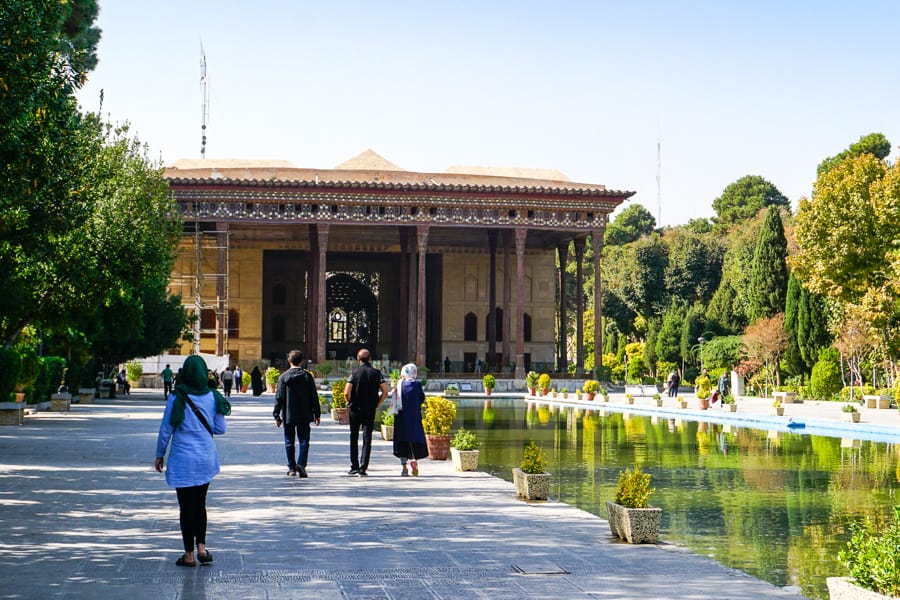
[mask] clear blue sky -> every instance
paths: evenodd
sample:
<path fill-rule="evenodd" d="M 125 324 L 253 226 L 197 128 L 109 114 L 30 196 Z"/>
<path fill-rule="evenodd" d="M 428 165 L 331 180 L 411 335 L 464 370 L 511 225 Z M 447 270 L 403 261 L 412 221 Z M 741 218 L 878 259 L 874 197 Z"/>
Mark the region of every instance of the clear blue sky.
<path fill-rule="evenodd" d="M 635 198 L 666 226 L 713 215 L 712 202 L 727 185 L 749 173 L 767 178 L 794 202 L 810 194 L 817 164 L 872 131 L 885 134 L 896 149 L 900 142 L 900 80 L 896 69 L 900 5 L 896 0 L 816 1 L 534 1 L 447 0 L 436 2 L 192 1 L 101 0 L 99 63 L 79 97 L 85 110 L 97 110 L 101 88 L 105 95 L 103 113 L 116 122 L 129 121 L 134 131 L 166 165 L 180 158 L 200 158 L 200 45 L 205 49 L 211 90 L 207 158 L 285 159 L 301 167 L 329 168 L 369 148 L 409 171 L 440 172 L 452 165 L 510 166 L 560 169 L 569 179 L 638 192 Z M 661 144 L 660 212 L 657 189 L 657 141 Z"/>

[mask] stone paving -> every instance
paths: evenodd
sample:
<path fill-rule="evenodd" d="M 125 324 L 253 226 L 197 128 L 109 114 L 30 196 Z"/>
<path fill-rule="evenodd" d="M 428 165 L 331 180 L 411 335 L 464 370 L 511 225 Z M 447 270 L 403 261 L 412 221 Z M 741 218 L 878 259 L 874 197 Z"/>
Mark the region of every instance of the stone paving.
<path fill-rule="evenodd" d="M 174 565 L 181 549 L 175 493 L 152 468 L 157 430 L 163 407 L 161 392 L 137 390 L 132 396 L 72 407 L 69 413 L 42 412 L 27 417 L 25 426 L 0 428 L 0 598 L 63 598 L 358 599 L 539 599 L 675 598 L 712 599 L 802 598 L 796 591 L 776 587 L 670 544 L 633 546 L 615 541 L 605 520 L 560 502 L 527 503 L 516 499 L 512 484 L 484 473 L 454 473 L 449 462 L 422 460 L 420 477 L 399 478 L 399 465 L 386 441 L 375 444 L 369 478 L 347 477 L 348 430 L 325 417 L 320 428 L 314 428 L 308 479 L 286 477 L 281 432 L 271 421 L 272 396 L 235 395 L 227 435 L 217 438 L 223 470 L 210 487 L 208 543 L 215 560 L 212 565 L 190 569 Z"/>

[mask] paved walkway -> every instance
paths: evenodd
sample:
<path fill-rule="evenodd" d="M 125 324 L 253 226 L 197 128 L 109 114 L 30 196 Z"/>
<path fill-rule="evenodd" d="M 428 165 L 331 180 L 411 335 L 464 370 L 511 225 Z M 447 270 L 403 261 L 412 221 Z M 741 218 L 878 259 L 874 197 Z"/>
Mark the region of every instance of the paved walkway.
<path fill-rule="evenodd" d="M 326 418 L 314 431 L 308 479 L 286 478 L 280 430 L 270 420 L 272 396 L 234 396 L 228 434 L 217 439 L 223 470 L 210 487 L 208 545 L 216 560 L 211 566 L 188 569 L 174 565 L 181 549 L 175 493 L 152 468 L 156 434 L 163 405 L 160 392 L 141 392 L 92 405 L 74 405 L 70 413 L 40 413 L 28 417 L 25 426 L 0 428 L 0 598 L 64 598 L 367 599 L 508 599 L 671 598 L 716 599 L 801 598 L 797 593 L 776 587 L 669 544 L 632 546 L 614 541 L 604 520 L 560 502 L 526 503 L 515 499 L 512 483 L 481 473 L 454 473 L 449 462 L 422 461 L 420 478 L 402 478 L 388 443 L 377 442 L 368 479 L 347 477 L 347 429 Z"/>

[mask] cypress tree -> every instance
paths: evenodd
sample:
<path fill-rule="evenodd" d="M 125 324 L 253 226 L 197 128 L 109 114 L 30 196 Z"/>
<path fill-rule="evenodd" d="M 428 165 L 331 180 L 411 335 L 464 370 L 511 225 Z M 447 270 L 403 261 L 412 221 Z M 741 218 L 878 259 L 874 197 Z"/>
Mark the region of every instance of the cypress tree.
<path fill-rule="evenodd" d="M 797 323 L 797 341 L 801 357 L 806 366 L 806 370 L 811 370 L 819 358 L 820 351 L 830 345 L 832 337 L 827 327 L 828 316 L 826 303 L 823 296 L 810 293 L 802 285 L 798 302 Z"/>
<path fill-rule="evenodd" d="M 800 350 L 798 336 L 798 317 L 800 305 L 800 297 L 802 290 L 800 283 L 791 273 L 788 282 L 787 293 L 785 305 L 785 316 L 784 327 L 788 337 L 788 344 L 784 354 L 784 361 L 790 372 L 794 375 L 808 373 L 809 369 L 803 359 Z"/>
<path fill-rule="evenodd" d="M 762 318 L 768 318 L 784 311 L 787 290 L 788 272 L 786 263 L 787 245 L 780 213 L 777 206 L 770 206 L 767 210 L 766 217 L 757 242 L 751 267 L 749 316 L 752 322 Z"/>

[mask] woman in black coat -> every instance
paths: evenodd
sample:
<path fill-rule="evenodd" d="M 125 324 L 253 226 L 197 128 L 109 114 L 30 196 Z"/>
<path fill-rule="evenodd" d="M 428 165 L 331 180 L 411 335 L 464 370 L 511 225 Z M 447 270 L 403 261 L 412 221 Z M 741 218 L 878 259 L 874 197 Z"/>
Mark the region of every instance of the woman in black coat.
<path fill-rule="evenodd" d="M 254 366 L 251 372 L 251 384 L 252 392 L 253 396 L 259 396 L 263 393 L 264 389 L 262 374 L 258 366 Z"/>

